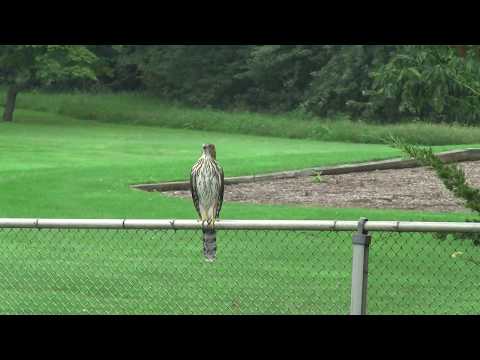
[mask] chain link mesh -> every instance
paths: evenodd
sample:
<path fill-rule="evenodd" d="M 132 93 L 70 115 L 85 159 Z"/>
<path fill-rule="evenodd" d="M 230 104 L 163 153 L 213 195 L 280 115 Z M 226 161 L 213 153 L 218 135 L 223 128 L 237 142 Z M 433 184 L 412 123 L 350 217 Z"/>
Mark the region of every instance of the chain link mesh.
<path fill-rule="evenodd" d="M 470 234 L 454 234 L 444 235 L 436 233 L 399 233 L 373 232 L 369 258 L 368 297 L 367 305 L 369 314 L 442 315 L 442 314 L 455 315 L 480 314 L 480 246 L 475 244 L 478 235 Z"/>
<path fill-rule="evenodd" d="M 218 230 L 218 259 L 214 264 L 204 262 L 202 250 L 202 232 L 192 230 L 171 230 L 0 229 L 0 314 L 348 314 L 350 309 L 352 258 L 352 233 L 272 230 Z M 367 314 L 480 314 L 480 249 L 469 236 L 416 233 L 373 232 L 369 258 Z"/>
<path fill-rule="evenodd" d="M 201 231 L 139 230 L 68 230 L 2 229 L 0 235 L 0 313 L 5 314 L 348 314 L 350 298 L 351 256 L 351 234 L 327 232 L 289 231 L 217 231 L 218 259 L 214 264 L 204 262 Z"/>

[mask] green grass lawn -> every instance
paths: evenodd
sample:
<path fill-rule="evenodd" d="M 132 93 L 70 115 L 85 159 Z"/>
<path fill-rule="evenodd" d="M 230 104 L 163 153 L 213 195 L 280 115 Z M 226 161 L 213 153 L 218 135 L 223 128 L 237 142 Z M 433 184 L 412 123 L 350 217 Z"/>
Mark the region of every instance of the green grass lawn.
<path fill-rule="evenodd" d="M 398 151 L 383 145 L 325 142 L 194 131 L 132 125 L 119 125 L 81 121 L 62 116 L 39 112 L 18 110 L 16 122 L 11 124 L 0 123 L 0 191 L 2 202 L 0 217 L 112 218 L 193 218 L 195 214 L 189 200 L 168 198 L 160 194 L 132 191 L 128 185 L 138 183 L 188 179 L 191 167 L 200 155 L 201 145 L 208 142 L 216 143 L 218 150 L 218 157 L 224 168 L 227 176 L 249 175 L 272 171 L 300 169 L 308 167 L 340 164 L 395 157 L 400 155 Z M 231 219 L 280 218 L 306 219 L 371 217 L 375 219 L 401 218 L 406 219 L 463 219 L 464 214 L 435 214 L 379 210 L 333 209 L 308 208 L 289 206 L 262 206 L 232 203 L 226 203 L 222 217 Z M 439 146 L 438 151 L 466 146 Z"/>
<path fill-rule="evenodd" d="M 3 280 L 0 284 L 0 313 L 348 313 L 351 259 L 351 234 L 338 235 L 305 233 L 223 232 L 219 234 L 219 261 L 210 266 L 202 261 L 200 235 L 196 232 L 129 232 L 1 230 L 0 270 Z M 189 200 L 167 198 L 161 194 L 132 191 L 128 185 L 135 183 L 187 179 L 191 166 L 199 156 L 201 144 L 211 142 L 217 145 L 219 158 L 228 176 L 234 176 L 389 158 L 399 156 L 399 152 L 384 145 L 325 142 L 242 135 L 79 120 L 56 114 L 19 109 L 14 124 L 0 123 L 0 217 L 83 218 L 195 218 L 193 207 Z M 412 235 L 402 249 L 393 247 L 398 257 L 392 256 L 387 247 L 377 252 L 372 248 L 372 275 L 372 312 L 413 313 L 421 306 L 416 299 L 435 299 L 448 307 L 426 308 L 426 312 L 464 312 L 474 306 L 479 295 L 478 277 L 472 276 L 472 263 L 449 262 L 451 253 L 457 249 L 476 256 L 476 248 L 470 247 L 468 242 L 449 245 L 433 238 Z M 467 212 L 451 213 L 414 212 L 377 209 L 331 209 L 295 206 L 266 206 L 226 203 L 221 217 L 231 219 L 356 219 L 362 216 L 375 220 L 462 221 L 471 215 Z M 450 282 L 463 289 L 456 297 L 444 290 Z M 466 147 L 462 145 L 437 147 L 441 150 Z M 392 245 L 404 240 L 399 238 L 388 239 Z"/>

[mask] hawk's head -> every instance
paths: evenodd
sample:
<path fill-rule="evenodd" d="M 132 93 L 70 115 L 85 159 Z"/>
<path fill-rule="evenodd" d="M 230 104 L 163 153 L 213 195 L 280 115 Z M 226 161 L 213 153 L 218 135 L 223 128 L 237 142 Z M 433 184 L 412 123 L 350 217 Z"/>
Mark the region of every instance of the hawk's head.
<path fill-rule="evenodd" d="M 214 159 L 216 159 L 216 150 L 215 145 L 211 144 L 204 144 L 203 147 L 203 154 L 208 157 L 210 157 Z"/>

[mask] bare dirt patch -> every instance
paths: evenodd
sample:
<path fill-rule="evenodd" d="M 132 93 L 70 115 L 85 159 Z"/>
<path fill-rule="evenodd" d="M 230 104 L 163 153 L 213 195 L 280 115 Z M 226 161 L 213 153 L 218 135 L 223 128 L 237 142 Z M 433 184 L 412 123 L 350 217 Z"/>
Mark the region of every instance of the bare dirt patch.
<path fill-rule="evenodd" d="M 271 181 L 267 181 L 245 184 L 229 185 L 225 187 L 225 201 L 261 204 L 300 204 L 318 207 L 359 208 L 380 208 L 418 210 L 447 212 L 466 210 L 462 202 L 453 196 L 436 176 L 433 170 L 426 168 L 411 168 L 413 169 L 388 170 L 338 175 L 322 176 L 318 182 L 314 177 L 303 177 Z M 469 184 L 480 188 L 480 161 L 474 161 L 459 164 L 465 171 Z M 190 191 L 174 191 L 164 193 L 169 196 L 190 197 Z"/>

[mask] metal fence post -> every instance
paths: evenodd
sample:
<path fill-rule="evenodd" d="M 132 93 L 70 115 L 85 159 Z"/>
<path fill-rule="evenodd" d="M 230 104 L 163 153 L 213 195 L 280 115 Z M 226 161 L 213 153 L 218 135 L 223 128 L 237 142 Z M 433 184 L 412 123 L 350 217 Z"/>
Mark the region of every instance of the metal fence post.
<path fill-rule="evenodd" d="M 366 315 L 367 305 L 368 267 L 369 248 L 371 241 L 371 237 L 365 229 L 365 225 L 369 219 L 361 218 L 358 224 L 358 232 L 353 237 L 352 277 L 351 300 L 351 315 Z"/>

